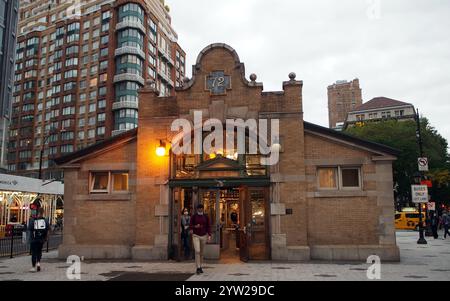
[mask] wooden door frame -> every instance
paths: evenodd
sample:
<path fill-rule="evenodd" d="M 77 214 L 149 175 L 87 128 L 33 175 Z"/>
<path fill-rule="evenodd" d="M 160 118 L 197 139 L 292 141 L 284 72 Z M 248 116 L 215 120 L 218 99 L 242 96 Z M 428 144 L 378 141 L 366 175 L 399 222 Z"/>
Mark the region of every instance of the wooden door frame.
<path fill-rule="evenodd" d="M 248 186 L 243 185 L 239 189 L 239 194 L 240 192 L 239 198 L 240 202 L 239 203 L 239 212 L 240 210 L 239 219 L 239 252 L 240 260 L 244 262 L 248 262 L 250 260 L 249 256 L 248 239 L 246 228 L 248 223 L 247 218 L 248 208 L 245 207 L 248 206 L 247 195 L 248 197 Z"/>
<path fill-rule="evenodd" d="M 251 243 L 252 243 L 247 234 L 244 234 L 244 226 L 247 231 L 249 225 L 251 222 L 251 203 L 250 199 L 251 191 L 262 191 L 264 198 L 264 206 L 265 214 L 264 218 L 265 246 L 265 260 L 271 260 L 271 237 L 270 230 L 271 232 L 270 221 L 270 187 L 250 187 L 242 186 L 241 188 L 241 192 L 245 196 L 240 196 L 241 202 L 241 212 L 242 220 L 240 234 L 244 236 L 245 239 L 240 239 L 241 244 L 239 248 L 245 247 L 240 253 L 241 260 L 245 262 L 252 260 L 250 253 Z"/>
<path fill-rule="evenodd" d="M 170 189 L 169 210 L 170 210 L 169 223 L 169 243 L 168 247 L 169 251 L 169 258 L 173 258 L 172 259 L 180 262 L 181 258 L 182 243 L 181 236 L 181 215 L 179 211 L 181 210 L 181 197 L 180 199 L 181 193 L 182 187 L 177 187 Z M 178 197 L 178 209 L 176 214 L 178 215 L 177 221 L 177 225 L 174 225 L 174 216 L 176 207 L 174 203 L 175 199 L 175 193 L 180 194 Z M 174 238 L 175 234 L 174 231 L 174 227 L 177 227 L 177 249 L 174 253 Z"/>

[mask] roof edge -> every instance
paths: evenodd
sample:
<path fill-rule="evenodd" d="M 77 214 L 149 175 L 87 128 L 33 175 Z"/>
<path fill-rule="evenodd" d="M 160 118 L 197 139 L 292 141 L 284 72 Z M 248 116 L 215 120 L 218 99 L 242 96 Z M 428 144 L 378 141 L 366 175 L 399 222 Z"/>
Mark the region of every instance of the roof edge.
<path fill-rule="evenodd" d="M 305 130 L 308 130 L 326 135 L 334 137 L 341 140 L 357 144 L 376 151 L 386 153 L 390 155 L 396 156 L 400 155 L 401 151 L 383 144 L 378 143 L 364 139 L 359 138 L 331 129 L 311 123 L 304 121 L 304 126 Z"/>
<path fill-rule="evenodd" d="M 128 131 L 116 136 L 111 137 L 103 141 L 97 143 L 90 146 L 69 154 L 59 157 L 54 160 L 57 165 L 61 165 L 78 159 L 101 150 L 104 148 L 122 140 L 131 139 L 137 137 L 138 128 Z"/>

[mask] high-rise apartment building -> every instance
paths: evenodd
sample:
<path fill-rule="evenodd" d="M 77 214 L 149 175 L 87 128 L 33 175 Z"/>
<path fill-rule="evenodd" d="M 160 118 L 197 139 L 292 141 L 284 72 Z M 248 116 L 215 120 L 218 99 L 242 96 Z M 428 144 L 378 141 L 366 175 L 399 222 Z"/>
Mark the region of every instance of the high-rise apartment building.
<path fill-rule="evenodd" d="M 15 54 L 15 49 L 17 24 L 19 9 L 19 2 L 16 0 L 0 0 L 0 170 L 6 169 L 7 143 L 9 135 L 9 124 L 11 117 L 11 102 L 13 91 L 13 78 Z"/>
<path fill-rule="evenodd" d="M 177 35 L 171 25 L 171 17 L 161 0 L 107 0 L 73 1 L 51 0 L 31 1 L 21 0 L 19 30 L 15 71 L 15 81 L 8 158 L 8 169 L 12 172 L 37 177 L 41 165 L 45 172 L 42 178 L 60 178 L 59 172 L 52 161 L 58 156 L 75 151 L 136 127 L 138 116 L 138 91 L 146 82 L 153 81 L 162 96 L 172 95 L 176 87 L 182 85 L 185 72 L 185 54 L 177 42 Z"/>
<path fill-rule="evenodd" d="M 328 100 L 329 122 L 329 127 L 333 129 L 342 129 L 343 126 L 347 118 L 347 114 L 351 111 L 358 106 L 362 105 L 362 91 L 360 87 L 358 78 L 351 81 L 338 81 L 334 84 L 328 87 Z"/>

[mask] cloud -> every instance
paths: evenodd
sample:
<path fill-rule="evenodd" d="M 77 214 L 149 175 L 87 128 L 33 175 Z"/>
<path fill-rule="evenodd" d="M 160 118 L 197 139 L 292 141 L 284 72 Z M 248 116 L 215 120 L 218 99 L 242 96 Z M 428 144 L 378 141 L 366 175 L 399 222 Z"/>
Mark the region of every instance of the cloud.
<path fill-rule="evenodd" d="M 199 52 L 210 43 L 223 42 L 233 46 L 246 66 L 247 74 L 256 73 L 259 81 L 263 81 L 265 90 L 280 90 L 282 81 L 287 80 L 289 71 L 297 72 L 297 78 L 304 81 L 304 102 L 305 120 L 328 126 L 327 87 L 337 80 L 359 78 L 365 101 L 377 96 L 384 96 L 413 103 L 431 122 L 445 138 L 450 139 L 450 124 L 448 117 L 450 113 L 450 40 L 447 35 L 450 24 L 450 1 L 444 0 L 413 1 L 399 0 L 394 1 L 382 0 L 316 0 L 312 1 L 286 0 L 169 0 L 174 28 L 179 33 L 179 42 L 187 53 L 188 75 L 191 71 L 190 65 L 194 64 Z"/>

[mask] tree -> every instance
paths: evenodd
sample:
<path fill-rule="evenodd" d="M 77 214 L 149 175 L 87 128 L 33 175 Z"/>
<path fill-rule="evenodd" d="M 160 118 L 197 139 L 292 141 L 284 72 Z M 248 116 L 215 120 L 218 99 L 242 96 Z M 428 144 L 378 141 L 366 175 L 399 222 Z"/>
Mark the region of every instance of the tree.
<path fill-rule="evenodd" d="M 396 195 L 404 207 L 411 198 L 411 186 L 413 179 L 413 174 L 418 171 L 417 160 L 420 155 L 416 135 L 417 123 L 412 120 L 403 121 L 391 120 L 386 120 L 379 122 L 367 123 L 361 126 L 352 127 L 345 130 L 346 133 L 357 137 L 386 145 L 397 149 L 401 152 L 393 166 L 394 182 L 397 184 L 396 189 Z M 450 198 L 450 169 L 448 149 L 448 144 L 445 138 L 440 135 L 435 128 L 431 126 L 427 118 L 421 118 L 421 126 L 424 155 L 429 158 L 430 172 L 426 175 L 431 178 L 433 182 L 433 189 L 431 189 L 432 198 L 439 203 L 445 203 L 448 205 Z"/>

